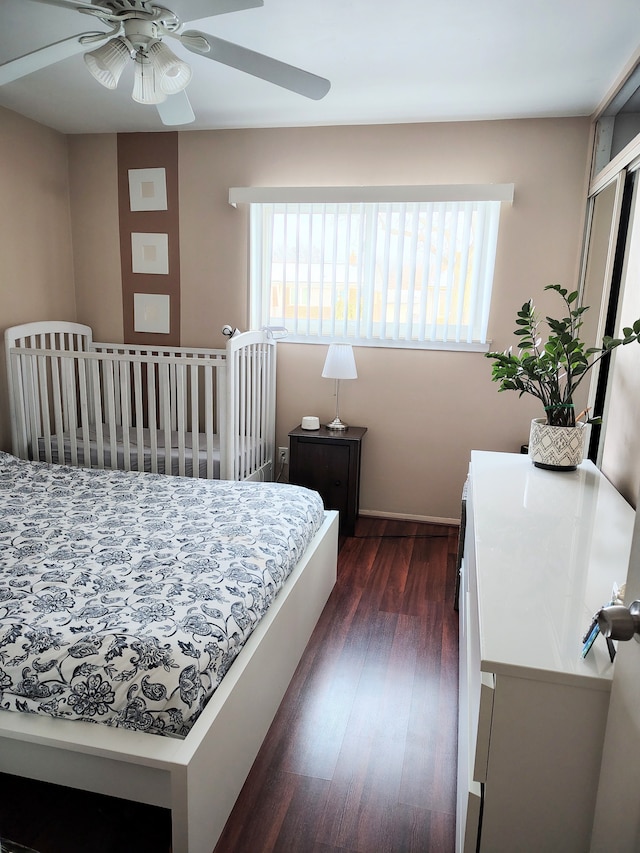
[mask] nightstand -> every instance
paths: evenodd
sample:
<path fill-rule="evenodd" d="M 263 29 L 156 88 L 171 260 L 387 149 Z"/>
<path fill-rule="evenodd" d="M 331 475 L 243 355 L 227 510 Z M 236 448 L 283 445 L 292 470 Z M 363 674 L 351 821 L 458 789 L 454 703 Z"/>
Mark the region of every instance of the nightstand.
<path fill-rule="evenodd" d="M 353 535 L 359 507 L 361 443 L 367 428 L 350 426 L 346 431 L 333 431 L 322 425 L 318 430 L 304 430 L 300 426 L 289 433 L 290 446 L 289 463 L 289 482 L 318 491 L 323 499 L 326 509 L 334 509 L 339 511 L 340 532 L 345 535 Z"/>

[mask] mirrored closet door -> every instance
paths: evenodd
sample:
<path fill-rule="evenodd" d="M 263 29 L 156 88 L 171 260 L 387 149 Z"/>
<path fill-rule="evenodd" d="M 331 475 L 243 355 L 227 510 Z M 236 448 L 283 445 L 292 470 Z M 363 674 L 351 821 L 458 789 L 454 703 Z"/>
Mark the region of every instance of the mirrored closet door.
<path fill-rule="evenodd" d="M 593 169 L 594 173 L 588 202 L 585 247 L 581 280 L 582 304 L 591 307 L 585 315 L 583 331 L 589 346 L 600 344 L 604 335 L 622 336 L 622 329 L 640 316 L 640 130 L 640 66 L 638 66 L 614 94 L 596 122 Z M 640 410 L 640 346 L 620 347 L 595 370 L 590 386 L 588 404 L 592 413 L 603 414 L 602 426 L 592 426 L 588 455 L 634 507 L 640 484 L 640 432 L 637 427 Z"/>

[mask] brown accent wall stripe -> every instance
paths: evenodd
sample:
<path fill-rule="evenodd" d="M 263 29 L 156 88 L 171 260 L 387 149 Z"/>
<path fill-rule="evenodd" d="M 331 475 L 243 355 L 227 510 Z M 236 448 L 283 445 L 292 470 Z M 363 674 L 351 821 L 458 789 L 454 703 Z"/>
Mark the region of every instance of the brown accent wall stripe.
<path fill-rule="evenodd" d="M 118 134 L 118 184 L 124 339 L 126 343 L 180 346 L 180 263 L 179 238 L 178 146 L 178 132 L 161 133 L 142 133 Z M 130 211 L 128 169 L 164 168 L 166 174 L 167 210 L 157 211 Z M 168 274 L 133 273 L 132 268 L 131 233 L 162 233 L 168 235 Z M 134 293 L 164 294 L 170 296 L 170 330 L 168 334 L 141 332 L 134 331 Z"/>

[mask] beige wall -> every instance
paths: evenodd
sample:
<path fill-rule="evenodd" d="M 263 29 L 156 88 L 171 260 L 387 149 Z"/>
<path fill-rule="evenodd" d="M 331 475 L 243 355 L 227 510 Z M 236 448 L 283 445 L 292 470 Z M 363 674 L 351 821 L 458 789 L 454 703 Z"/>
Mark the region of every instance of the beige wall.
<path fill-rule="evenodd" d="M 65 136 L 0 107 L 0 329 L 36 319 L 75 319 L 75 304 L 67 158 L 67 140 Z M 10 433 L 3 346 L 0 356 L 0 449 L 10 450 Z"/>
<path fill-rule="evenodd" d="M 94 340 L 123 342 L 123 324 L 117 170 L 117 136 L 97 134 L 83 137 L 73 136 L 68 137 L 70 191 L 73 202 L 71 206 L 77 310 L 77 321 L 92 326 Z"/>
<path fill-rule="evenodd" d="M 489 334 L 499 350 L 511 344 L 516 308 L 550 282 L 575 283 L 580 254 L 589 142 L 588 119 L 550 119 L 454 124 L 182 132 L 179 139 L 182 343 L 222 346 L 221 325 L 247 326 L 247 210 L 230 208 L 226 200 L 229 186 L 514 182 L 515 202 L 503 209 Z M 342 384 L 341 413 L 347 422 L 369 427 L 363 446 L 361 509 L 367 511 L 423 518 L 458 518 L 460 495 L 471 448 L 517 451 L 527 438 L 529 418 L 539 414 L 533 402 L 497 392 L 490 380 L 490 363 L 479 354 L 356 348 L 359 380 Z M 5 146 L 15 195 L 25 182 L 39 202 L 51 192 L 34 177 L 47 163 L 70 152 L 70 176 L 50 165 L 52 174 L 59 174 L 59 206 L 64 208 L 70 186 L 78 320 L 93 326 L 97 338 L 122 340 L 121 289 L 119 266 L 115 135 L 64 138 L 8 114 L 12 123 Z M 283 344 L 279 347 L 277 444 L 287 445 L 287 433 L 307 413 L 329 419 L 334 409 L 333 383 L 320 377 L 326 347 Z M 48 262 L 39 279 L 59 310 L 48 310 L 44 298 L 17 296 L 14 307 L 21 320 L 64 315 L 76 318 L 72 292 L 64 301 L 71 264 L 68 212 L 49 207 L 49 215 L 36 217 L 58 233 L 56 270 Z M 24 273 L 19 262 L 26 251 L 25 229 L 13 222 L 12 259 L 7 269 Z M 29 126 L 47 155 L 20 156 Z"/>
<path fill-rule="evenodd" d="M 511 344 L 515 312 L 530 295 L 537 296 L 548 282 L 575 283 L 580 255 L 589 142 L 589 121 L 583 118 L 492 122 L 192 132 L 182 132 L 179 139 L 182 344 L 222 346 L 221 325 L 247 326 L 247 211 L 227 205 L 229 186 L 514 182 L 516 202 L 503 210 L 489 333 L 497 349 Z M 426 518 L 458 518 L 460 496 L 471 448 L 517 451 L 527 439 L 530 418 L 539 414 L 535 404 L 498 392 L 490 380 L 490 362 L 478 354 L 356 348 L 359 380 L 342 384 L 341 412 L 345 421 L 370 428 L 363 445 L 361 509 Z M 121 284 L 114 259 L 116 202 L 109 190 L 115 186 L 114 143 L 107 138 L 79 137 L 72 140 L 74 240 L 79 318 L 100 330 L 105 326 L 117 336 L 115 319 Z M 333 383 L 320 378 L 326 347 L 283 344 L 279 347 L 277 444 L 287 445 L 287 433 L 307 413 L 329 420 L 334 408 Z"/>

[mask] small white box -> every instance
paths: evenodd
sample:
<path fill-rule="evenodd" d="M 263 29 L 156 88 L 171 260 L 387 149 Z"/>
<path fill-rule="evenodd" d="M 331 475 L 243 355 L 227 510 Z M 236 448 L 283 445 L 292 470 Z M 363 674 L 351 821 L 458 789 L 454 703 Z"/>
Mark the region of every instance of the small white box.
<path fill-rule="evenodd" d="M 320 428 L 319 418 L 316 416 L 306 416 L 302 418 L 301 428 L 307 430 L 316 430 Z"/>

